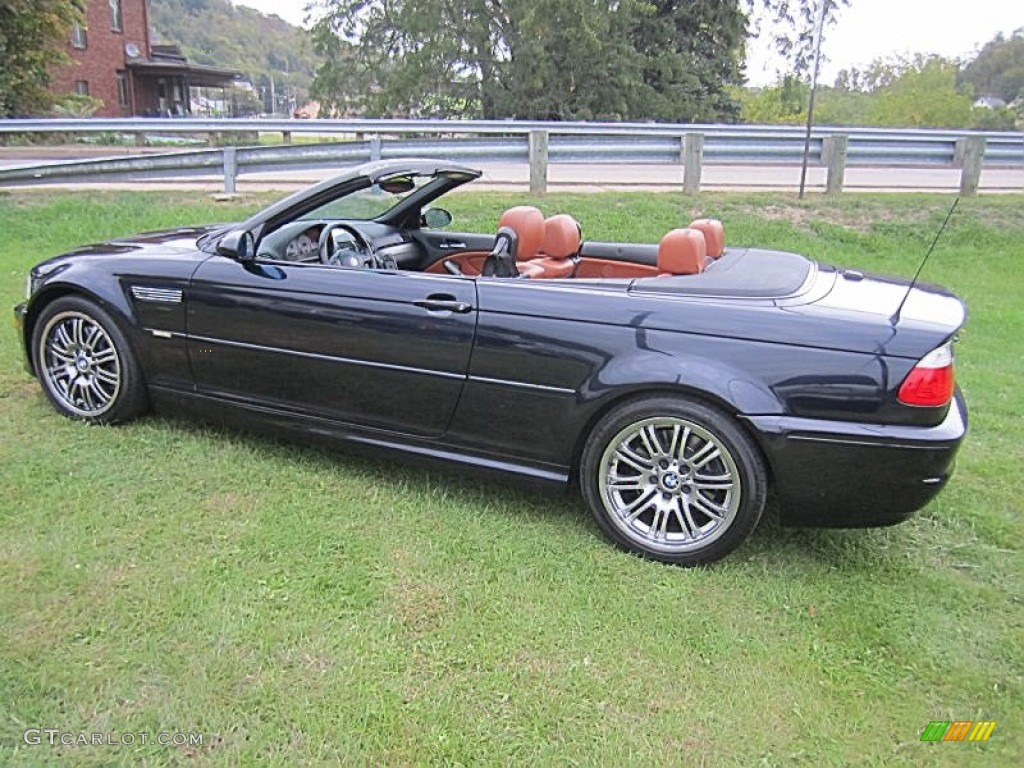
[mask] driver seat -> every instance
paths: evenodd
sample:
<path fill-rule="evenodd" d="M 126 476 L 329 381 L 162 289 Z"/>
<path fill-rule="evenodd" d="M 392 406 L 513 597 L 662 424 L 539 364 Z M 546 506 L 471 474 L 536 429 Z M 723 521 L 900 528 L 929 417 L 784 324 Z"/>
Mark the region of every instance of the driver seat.
<path fill-rule="evenodd" d="M 544 217 L 540 210 L 532 206 L 516 206 L 505 211 L 499 221 L 498 237 L 495 244 L 495 248 L 484 263 L 482 276 L 508 277 L 531 277 L 535 276 L 527 263 L 537 256 L 544 239 Z M 511 233 L 514 237 L 510 263 L 503 253 L 508 247 L 503 244 L 503 233 Z"/>

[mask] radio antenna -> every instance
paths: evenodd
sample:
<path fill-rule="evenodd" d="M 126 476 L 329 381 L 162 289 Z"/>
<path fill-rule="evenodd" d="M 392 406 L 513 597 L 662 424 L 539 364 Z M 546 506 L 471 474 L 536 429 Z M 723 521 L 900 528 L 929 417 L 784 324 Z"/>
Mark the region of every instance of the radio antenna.
<path fill-rule="evenodd" d="M 958 196 L 947 214 L 934 239 L 917 270 L 913 278 L 895 312 L 890 318 L 891 325 L 895 326 L 899 321 L 902 310 L 906 302 L 917 283 L 918 279 L 944 231 L 954 212 L 961 198 Z"/>

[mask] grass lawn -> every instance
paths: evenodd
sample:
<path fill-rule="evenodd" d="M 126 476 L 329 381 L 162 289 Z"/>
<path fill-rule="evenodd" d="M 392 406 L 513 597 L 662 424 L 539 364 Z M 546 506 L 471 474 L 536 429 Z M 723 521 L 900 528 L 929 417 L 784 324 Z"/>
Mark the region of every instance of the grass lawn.
<path fill-rule="evenodd" d="M 0 764 L 25 765 L 267 765 L 688 765 L 765 766 L 1020 765 L 1024 749 L 1024 575 L 1022 524 L 1024 449 L 1024 197 L 965 199 L 927 269 L 925 278 L 951 287 L 967 300 L 972 315 L 958 348 L 958 374 L 971 408 L 971 432 L 950 488 L 910 522 L 891 529 L 859 531 L 784 530 L 771 510 L 748 543 L 715 568 L 684 570 L 641 561 L 608 546 L 576 498 L 539 493 L 156 417 L 118 428 L 88 427 L 57 416 L 23 368 L 12 331 L 0 335 Z M 952 200 L 939 196 L 846 196 L 838 203 L 776 195 L 710 194 L 687 200 L 671 193 L 550 196 L 539 201 L 546 213 L 573 212 L 591 239 L 653 240 L 699 213 L 724 218 L 729 241 L 803 251 L 823 261 L 912 275 Z M 77 244 L 173 224 L 234 220 L 266 203 L 212 204 L 195 193 L 0 194 L 0 309 L 20 301 L 30 264 Z M 457 229 L 493 231 L 498 213 L 524 196 L 486 193 L 452 197 Z M 151 734 L 147 745 L 25 746 L 22 733 L 29 728 L 105 734 Z M 985 744 L 919 742 L 929 720 L 997 720 Z M 201 732 L 202 745 L 160 746 L 158 732 Z"/>

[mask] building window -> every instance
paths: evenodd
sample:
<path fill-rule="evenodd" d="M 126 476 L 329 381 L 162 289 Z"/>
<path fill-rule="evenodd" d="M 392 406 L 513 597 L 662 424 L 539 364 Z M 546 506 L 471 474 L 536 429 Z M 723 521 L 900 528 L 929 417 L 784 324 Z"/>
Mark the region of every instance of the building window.
<path fill-rule="evenodd" d="M 74 86 L 75 93 L 79 95 L 88 96 L 89 94 L 89 86 L 88 81 L 84 80 L 76 80 Z"/>
<path fill-rule="evenodd" d="M 119 71 L 117 74 L 117 83 L 118 103 L 120 107 L 125 108 L 129 107 L 129 97 L 128 78 L 127 73 L 123 71 Z"/>
<path fill-rule="evenodd" d="M 78 49 L 83 49 L 87 48 L 87 35 L 85 27 L 78 22 L 74 22 L 71 31 L 71 42 L 73 46 Z"/>
<path fill-rule="evenodd" d="M 123 28 L 122 5 L 121 0 L 109 0 L 110 11 L 111 15 L 111 27 L 112 31 L 121 32 Z"/>

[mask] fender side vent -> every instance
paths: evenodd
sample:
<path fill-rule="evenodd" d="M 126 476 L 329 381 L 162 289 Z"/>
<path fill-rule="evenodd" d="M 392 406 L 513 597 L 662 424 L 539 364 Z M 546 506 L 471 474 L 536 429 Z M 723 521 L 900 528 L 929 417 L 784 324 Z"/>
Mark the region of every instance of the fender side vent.
<path fill-rule="evenodd" d="M 140 301 L 160 303 L 181 303 L 182 299 L 182 290 L 178 289 L 146 287 L 140 286 L 132 286 L 131 291 L 133 297 Z"/>

